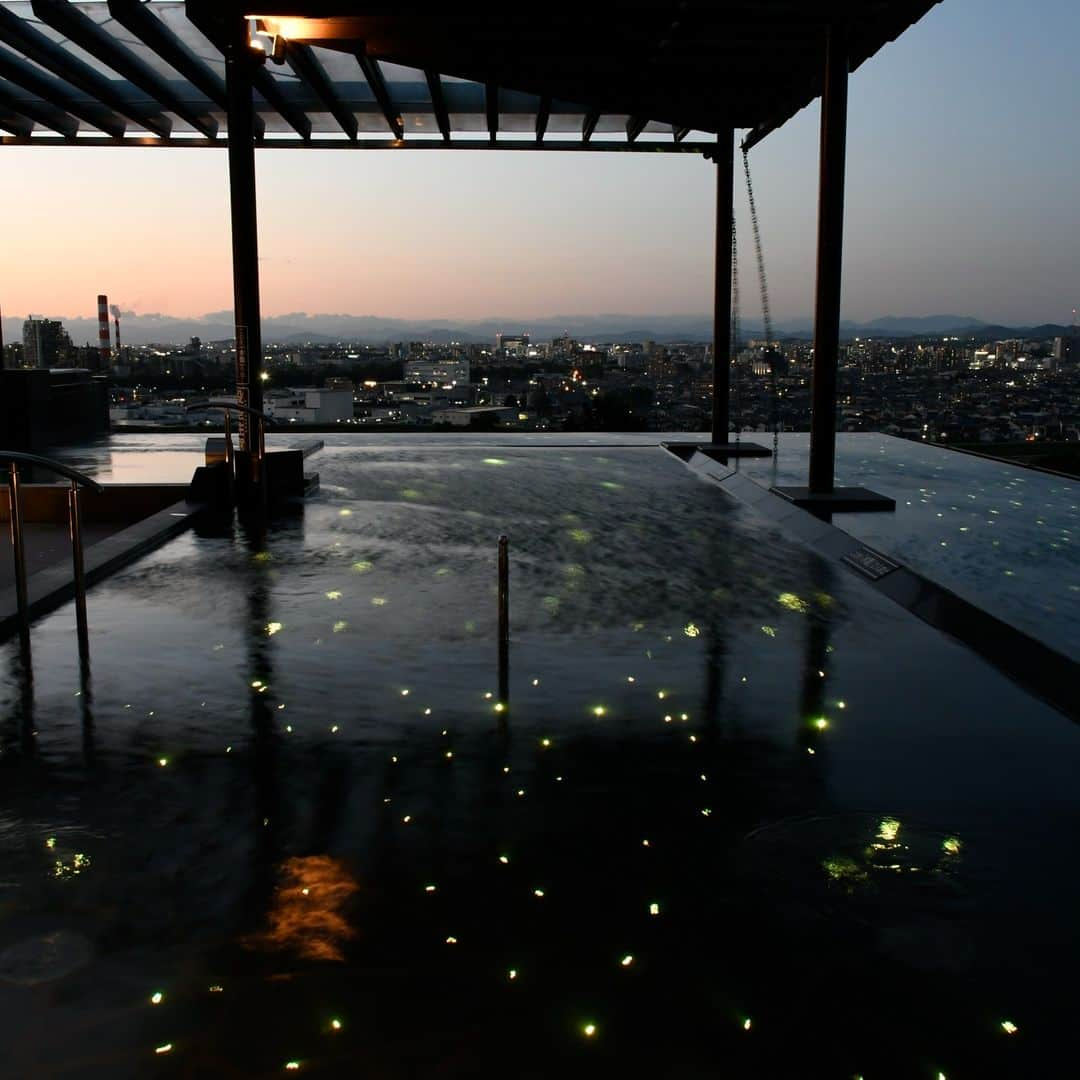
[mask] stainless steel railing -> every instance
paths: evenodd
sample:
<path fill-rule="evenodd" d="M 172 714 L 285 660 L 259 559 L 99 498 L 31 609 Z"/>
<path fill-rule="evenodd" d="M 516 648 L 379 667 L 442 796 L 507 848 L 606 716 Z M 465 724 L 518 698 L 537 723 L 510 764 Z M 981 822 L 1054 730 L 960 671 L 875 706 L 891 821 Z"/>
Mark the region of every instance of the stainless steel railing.
<path fill-rule="evenodd" d="M 255 458 L 261 461 L 265 454 L 265 426 L 274 424 L 274 419 L 267 414 L 229 399 L 210 398 L 208 402 L 186 405 L 187 412 L 210 409 L 222 409 L 225 413 L 226 462 L 232 461 L 232 450 L 230 418 L 233 411 L 240 412 L 257 419 L 255 449 Z"/>
<path fill-rule="evenodd" d="M 82 528 L 81 488 L 85 487 L 97 492 L 103 491 L 102 486 L 90 477 L 58 461 L 27 453 L 0 450 L 0 465 L 7 462 L 9 471 L 8 480 L 9 512 L 19 624 L 20 645 L 25 659 L 30 657 L 30 629 L 29 602 L 26 571 L 22 483 L 19 471 L 19 464 L 33 465 L 70 480 L 71 484 L 68 494 L 69 530 L 72 548 L 77 626 L 80 658 L 85 661 L 89 652 L 88 625 L 86 607 L 86 590 Z"/>
<path fill-rule="evenodd" d="M 254 451 L 252 455 L 252 478 L 257 486 L 258 497 L 265 512 L 268 497 L 265 467 L 265 426 L 274 424 L 274 419 L 269 415 L 230 399 L 211 398 L 207 403 L 186 405 L 186 411 L 213 409 L 222 409 L 225 414 L 224 430 L 225 438 L 225 460 L 229 469 L 230 485 L 235 482 L 235 467 L 231 433 L 231 415 L 233 411 L 243 413 L 257 421 Z"/>

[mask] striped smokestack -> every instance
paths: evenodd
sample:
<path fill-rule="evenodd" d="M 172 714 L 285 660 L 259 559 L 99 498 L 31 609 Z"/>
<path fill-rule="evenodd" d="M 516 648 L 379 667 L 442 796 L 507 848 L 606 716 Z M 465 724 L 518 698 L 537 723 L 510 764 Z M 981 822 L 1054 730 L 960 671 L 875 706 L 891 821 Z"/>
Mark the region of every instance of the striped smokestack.
<path fill-rule="evenodd" d="M 98 295 L 99 347 L 102 366 L 106 368 L 110 366 L 111 360 L 109 317 L 108 301 L 106 295 Z"/>

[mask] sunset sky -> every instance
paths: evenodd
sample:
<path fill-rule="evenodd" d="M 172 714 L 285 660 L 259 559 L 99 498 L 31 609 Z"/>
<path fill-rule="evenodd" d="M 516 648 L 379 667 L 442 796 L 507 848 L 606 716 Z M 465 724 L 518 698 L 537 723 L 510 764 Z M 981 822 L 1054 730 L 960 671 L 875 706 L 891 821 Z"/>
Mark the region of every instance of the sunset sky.
<path fill-rule="evenodd" d="M 714 167 L 694 155 L 303 151 L 269 150 L 257 154 L 263 308 L 268 315 L 299 311 L 437 318 L 597 313 L 698 313 L 711 306 Z M 1065 322 L 1080 299 L 1080 141 L 1076 129 L 1080 90 L 1072 54 L 1080 37 L 1080 6 L 1067 0 L 1037 0 L 1026 6 L 999 0 L 948 0 L 868 63 L 851 80 L 844 317 L 949 313 L 1013 323 Z M 5 209 L 0 299 L 4 314 L 91 315 L 101 290 L 124 309 L 187 316 L 231 307 L 226 164 L 224 151 L 5 148 L 0 183 Z M 818 112 L 816 104 L 766 140 L 751 154 L 776 315 L 781 320 L 809 315 L 813 288 Z M 737 192 L 743 238 L 748 239 L 744 189 Z"/>

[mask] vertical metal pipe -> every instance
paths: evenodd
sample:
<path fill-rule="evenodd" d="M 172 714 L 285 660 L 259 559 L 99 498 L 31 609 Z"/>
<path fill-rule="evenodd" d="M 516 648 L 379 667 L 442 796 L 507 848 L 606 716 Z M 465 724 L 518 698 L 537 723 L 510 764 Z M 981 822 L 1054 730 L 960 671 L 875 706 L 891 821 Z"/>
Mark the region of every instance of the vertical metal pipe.
<path fill-rule="evenodd" d="M 247 40 L 247 21 L 237 17 L 232 24 L 226 54 L 229 194 L 230 198 L 236 344 L 236 383 L 238 404 L 262 411 L 261 365 L 262 361 L 254 141 L 253 103 L 250 70 L 255 61 Z M 241 411 L 238 418 L 239 450 L 255 454 L 255 440 L 250 416 Z"/>
<path fill-rule="evenodd" d="M 810 493 L 830 494 L 834 487 L 836 424 L 836 389 L 839 345 L 849 58 L 846 27 L 835 24 L 828 29 L 824 86 L 821 106 L 818 247 L 815 310 L 809 484 Z"/>
<path fill-rule="evenodd" d="M 23 528 L 23 518 L 21 496 L 21 489 L 18 464 L 12 460 L 9 466 L 9 495 L 11 540 L 13 554 L 21 652 L 24 659 L 28 661 L 30 657 L 30 628 Z"/>
<path fill-rule="evenodd" d="M 68 495 L 70 536 L 72 551 L 78 642 L 80 660 L 85 663 L 89 656 L 89 643 L 86 604 L 86 586 L 84 568 L 84 551 L 81 524 L 81 493 L 77 484 L 73 479 Z"/>
<path fill-rule="evenodd" d="M 500 535 L 498 542 L 498 634 L 499 700 L 504 706 L 508 704 L 509 691 L 508 680 L 509 634 L 509 577 L 508 536 Z"/>
<path fill-rule="evenodd" d="M 257 461 L 256 465 L 258 472 L 257 478 L 259 495 L 259 505 L 264 514 L 268 512 L 269 502 L 269 486 L 265 454 L 265 422 L 262 416 L 259 416 L 257 426 L 257 436 L 258 440 L 256 449 Z"/>
<path fill-rule="evenodd" d="M 712 443 L 725 443 L 729 441 L 730 417 L 731 311 L 732 279 L 732 227 L 734 148 L 734 128 L 723 127 L 718 131 L 716 157 L 716 201 L 714 290 Z"/>

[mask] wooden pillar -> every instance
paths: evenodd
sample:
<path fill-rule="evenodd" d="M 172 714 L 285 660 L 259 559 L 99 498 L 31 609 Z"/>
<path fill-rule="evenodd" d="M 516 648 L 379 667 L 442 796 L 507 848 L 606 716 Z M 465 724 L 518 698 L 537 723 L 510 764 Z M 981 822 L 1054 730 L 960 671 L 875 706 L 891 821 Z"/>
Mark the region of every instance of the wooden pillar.
<path fill-rule="evenodd" d="M 828 32 L 824 86 L 821 109 L 818 243 L 815 309 L 809 483 L 810 494 L 831 494 L 834 489 L 836 438 L 836 395 L 840 321 L 848 83 L 849 61 L 846 28 L 835 24 Z"/>
<path fill-rule="evenodd" d="M 732 225 L 734 146 L 734 128 L 723 127 L 718 131 L 716 157 L 716 202 L 713 342 L 712 439 L 713 444 L 727 444 L 729 440 L 730 422 L 732 253 Z"/>
<path fill-rule="evenodd" d="M 248 43 L 247 21 L 240 19 L 231 33 L 226 58 L 228 121 L 228 167 L 233 267 L 236 354 L 236 391 L 238 404 L 262 412 L 262 360 L 254 140 L 254 116 L 250 70 L 257 60 Z M 257 455 L 258 432 L 251 417 L 240 409 L 238 413 L 239 450 Z"/>

